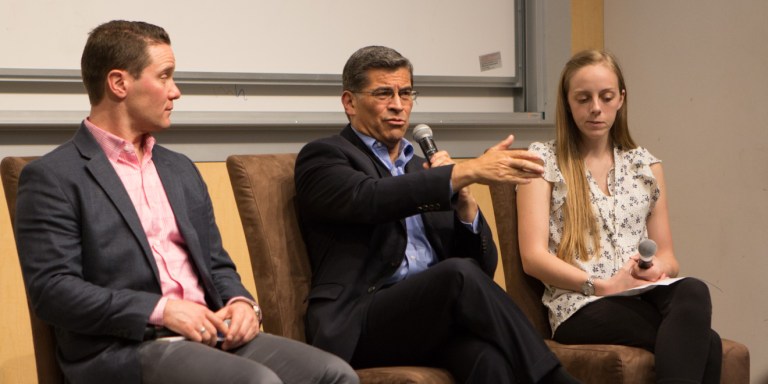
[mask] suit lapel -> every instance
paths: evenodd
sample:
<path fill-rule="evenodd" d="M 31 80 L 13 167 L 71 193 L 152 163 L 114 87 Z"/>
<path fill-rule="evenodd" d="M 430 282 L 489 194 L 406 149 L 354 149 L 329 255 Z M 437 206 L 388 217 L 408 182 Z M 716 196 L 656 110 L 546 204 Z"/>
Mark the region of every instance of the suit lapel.
<path fill-rule="evenodd" d="M 105 192 L 117 209 L 141 246 L 143 253 L 147 259 L 159 284 L 160 280 L 158 270 L 144 230 L 135 208 L 121 180 L 101 148 L 83 124 L 72 140 L 80 152 L 87 160 L 86 167 L 99 185 Z"/>
<path fill-rule="evenodd" d="M 164 158 L 156 151 L 153 155 L 153 160 L 160 179 L 180 230 L 184 236 L 186 241 L 188 238 L 188 232 L 195 232 L 189 230 L 191 226 L 189 218 L 187 214 L 187 210 L 182 208 L 186 206 L 185 197 L 183 191 L 182 181 L 178 176 L 178 172 L 174 168 L 172 164 Z M 187 241 L 196 240 L 196 237 Z"/>
<path fill-rule="evenodd" d="M 375 175 L 371 174 L 371 176 L 377 176 L 378 178 L 393 177 L 389 170 L 387 168 L 366 145 L 353 130 L 349 123 L 342 131 L 340 135 L 363 153 L 370 161 L 376 173 Z M 406 235 L 406 226 L 405 217 L 399 220 L 399 229 L 403 235 Z M 397 260 L 390 260 L 399 264 L 405 256 L 404 253 L 401 255 L 396 255 Z"/>
<path fill-rule="evenodd" d="M 351 125 L 347 125 L 342 131 L 340 135 L 360 150 L 360 151 L 367 156 L 376 170 L 379 178 L 388 177 L 392 177 L 389 171 L 386 167 L 370 150 L 352 129 Z"/>
<path fill-rule="evenodd" d="M 168 160 L 160 150 L 153 152 L 153 160 L 162 184 L 171 207 L 179 230 L 184 239 L 188 254 L 196 269 L 207 294 L 211 294 L 216 292 L 212 282 L 212 278 L 209 272 L 210 268 L 203 254 L 198 234 L 188 214 L 188 209 L 189 205 L 184 192 L 184 181 L 183 177 L 178 177 L 185 172 L 177 168 L 174 163 Z"/>

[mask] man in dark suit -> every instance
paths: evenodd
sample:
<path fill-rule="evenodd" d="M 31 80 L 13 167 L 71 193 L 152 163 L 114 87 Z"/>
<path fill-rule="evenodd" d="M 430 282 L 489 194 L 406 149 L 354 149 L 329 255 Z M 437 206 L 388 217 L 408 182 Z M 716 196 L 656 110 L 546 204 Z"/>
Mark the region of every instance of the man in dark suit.
<path fill-rule="evenodd" d="M 295 172 L 299 215 L 314 272 L 306 320 L 308 341 L 340 356 L 356 367 L 391 365 L 421 365 L 447 368 L 460 383 L 573 382 L 518 308 L 492 278 L 497 264 L 497 254 L 490 230 L 467 186 L 473 183 L 510 182 L 523 183 L 544 173 L 535 156 L 523 151 L 506 150 L 513 140 L 511 136 L 478 158 L 455 164 L 444 150 L 436 153 L 428 162 L 414 154 L 413 146 L 404 138 L 416 93 L 413 88 L 411 63 L 394 50 L 373 45 L 356 51 L 344 65 L 342 103 L 350 123 L 340 134 L 309 143 L 299 153 Z"/>
<path fill-rule="evenodd" d="M 260 310 L 240 281 L 234 265 L 222 245 L 206 186 L 195 166 L 187 157 L 156 145 L 152 133 L 169 128 L 171 109 L 181 94 L 174 81 L 175 60 L 168 35 L 161 27 L 139 22 L 111 21 L 92 30 L 82 56 L 82 73 L 91 103 L 91 111 L 71 141 L 26 166 L 20 176 L 16 225 L 17 245 L 30 301 L 38 316 L 55 327 L 59 363 L 69 382 L 78 383 L 358 383 L 357 375 L 343 360 L 306 344 L 259 332 Z M 172 332 L 178 340 L 157 337 Z"/>

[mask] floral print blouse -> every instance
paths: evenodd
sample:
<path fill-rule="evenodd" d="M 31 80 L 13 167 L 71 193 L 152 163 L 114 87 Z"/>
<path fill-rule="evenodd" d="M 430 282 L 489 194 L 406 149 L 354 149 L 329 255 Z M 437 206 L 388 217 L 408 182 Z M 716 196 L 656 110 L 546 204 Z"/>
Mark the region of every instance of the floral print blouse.
<path fill-rule="evenodd" d="M 608 177 L 608 189 L 611 195 L 605 195 L 587 170 L 587 178 L 590 190 L 592 208 L 600 231 L 600 257 L 591 257 L 588 261 L 574 260 L 575 265 L 597 279 L 607 279 L 616 273 L 629 258 L 637 253 L 638 243 L 646 237 L 646 221 L 659 197 L 660 191 L 650 166 L 661 161 L 639 146 L 638 148 L 626 151 L 619 148 L 614 148 L 614 168 L 610 170 Z M 544 161 L 545 170 L 543 178 L 552 185 L 549 226 L 549 252 L 556 255 L 563 233 L 563 205 L 565 201 L 568 187 L 557 165 L 554 140 L 544 143 L 535 142 L 529 147 L 530 151 L 539 155 Z M 596 296 L 587 297 L 580 292 L 561 289 L 546 284 L 542 300 L 548 309 L 550 325 L 553 333 L 558 326 L 586 304 L 600 298 Z M 587 251 L 594 256 L 594 248 L 590 244 Z"/>

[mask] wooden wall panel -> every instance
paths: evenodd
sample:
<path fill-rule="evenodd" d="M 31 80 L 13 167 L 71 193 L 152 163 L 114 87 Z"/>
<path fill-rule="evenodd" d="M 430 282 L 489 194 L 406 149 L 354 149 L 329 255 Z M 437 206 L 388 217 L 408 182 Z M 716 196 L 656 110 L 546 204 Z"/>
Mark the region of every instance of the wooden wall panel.
<path fill-rule="evenodd" d="M 572 54 L 585 49 L 604 49 L 604 7 L 603 0 L 571 0 L 571 18 L 572 22 L 571 29 L 571 36 Z"/>
<path fill-rule="evenodd" d="M 37 379 L 30 323 L 22 277 L 16 250 L 15 243 L 2 184 L 0 184 L 0 308 L 2 308 L 2 321 L 0 321 L 0 373 L 0 383 L 9 383 L 28 384 L 37 383 Z"/>
<path fill-rule="evenodd" d="M 206 182 L 214 207 L 214 212 L 217 224 L 221 233 L 224 247 L 230 255 L 236 265 L 242 281 L 246 288 L 256 297 L 256 288 L 244 233 L 235 201 L 225 164 L 224 162 L 204 162 L 196 164 Z"/>

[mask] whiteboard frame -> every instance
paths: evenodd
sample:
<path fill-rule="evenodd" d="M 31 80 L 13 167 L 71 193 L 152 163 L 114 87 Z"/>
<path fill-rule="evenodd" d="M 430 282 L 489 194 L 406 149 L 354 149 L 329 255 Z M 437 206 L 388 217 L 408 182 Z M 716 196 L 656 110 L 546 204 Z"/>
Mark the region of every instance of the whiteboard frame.
<path fill-rule="evenodd" d="M 457 76 L 414 76 L 414 82 L 420 90 L 454 88 L 481 90 L 495 88 L 511 89 L 514 94 L 514 113 L 479 112 L 423 113 L 413 112 L 412 117 L 414 121 L 451 126 L 465 126 L 478 125 L 487 127 L 530 126 L 541 125 L 544 115 L 540 105 L 527 99 L 526 80 L 526 56 L 536 33 L 525 26 L 530 15 L 526 15 L 526 0 L 515 0 L 515 77 Z M 179 111 L 174 113 L 173 122 L 175 127 L 189 128 L 217 126 L 251 128 L 283 126 L 328 126 L 344 124 L 348 121 L 342 112 L 259 112 L 207 111 L 203 112 Z M 186 72 L 180 71 L 173 76 L 181 89 L 186 85 L 202 85 L 212 88 L 235 85 L 261 85 L 287 89 L 298 86 L 314 88 L 326 92 L 329 86 L 341 88 L 341 75 L 321 74 L 297 74 L 218 72 Z M 0 68 L 0 85 L 6 83 L 16 89 L 54 90 L 64 86 L 71 92 L 75 84 L 82 84 L 80 70 L 64 69 L 40 69 Z M 0 129 L 21 126 L 56 127 L 69 127 L 87 115 L 87 104 L 80 110 L 53 111 L 49 110 L 17 111 L 0 111 Z"/>

